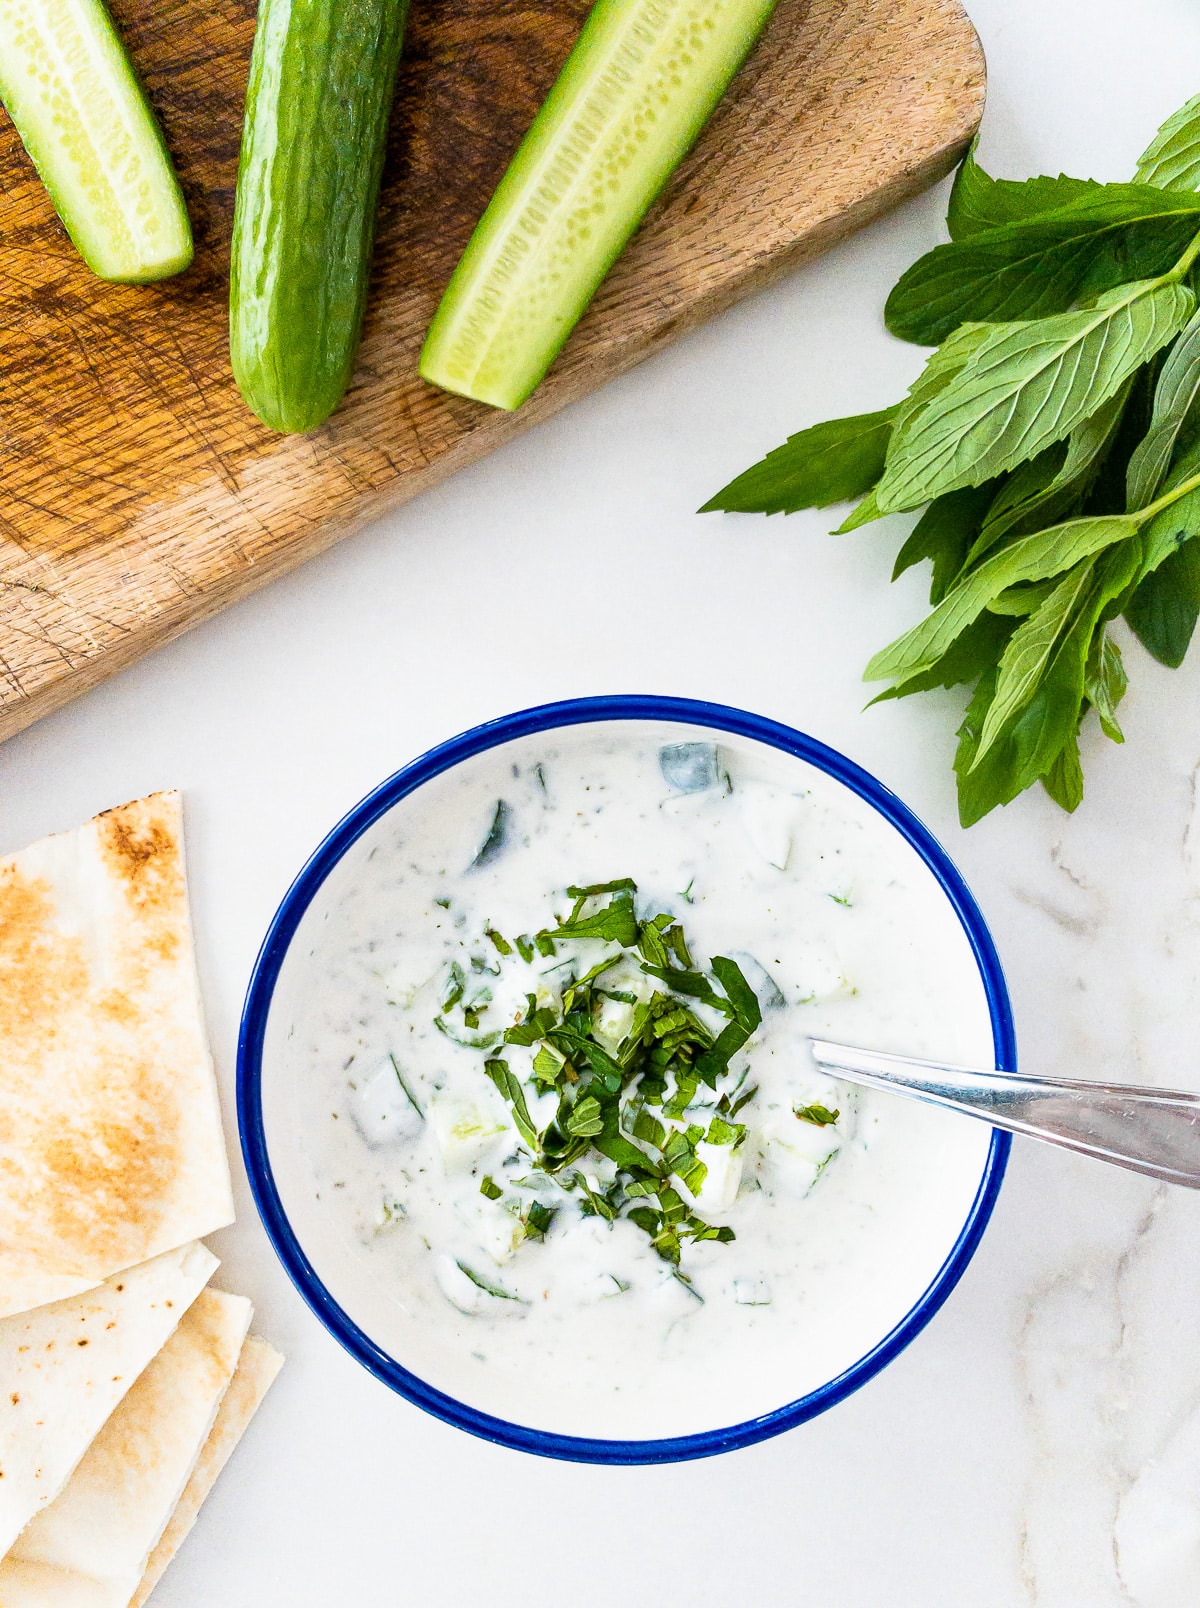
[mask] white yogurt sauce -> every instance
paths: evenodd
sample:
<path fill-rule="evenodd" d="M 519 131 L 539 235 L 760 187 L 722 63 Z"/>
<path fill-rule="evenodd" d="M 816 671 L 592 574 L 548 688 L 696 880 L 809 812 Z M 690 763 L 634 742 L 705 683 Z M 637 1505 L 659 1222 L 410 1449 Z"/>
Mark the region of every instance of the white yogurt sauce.
<path fill-rule="evenodd" d="M 545 734 L 480 755 L 400 802 L 344 858 L 307 915 L 285 965 L 269 1022 L 265 1092 L 272 1153 L 292 1147 L 294 1165 L 280 1169 L 286 1204 L 324 1280 L 380 1344 L 427 1381 L 484 1410 L 558 1432 L 639 1438 L 717 1428 L 778 1407 L 840 1373 L 885 1336 L 924 1289 L 950 1250 L 980 1182 L 988 1130 L 909 1103 L 835 1083 L 816 1069 L 806 1048 L 809 1034 L 949 1060 L 987 1062 L 993 1050 L 983 987 L 961 925 L 921 859 L 876 812 L 824 773 L 760 744 L 724 739 L 661 764 L 663 744 L 712 743 L 714 734 L 663 724 L 615 722 Z M 553 957 L 500 957 L 483 933 L 534 934 L 570 909 L 566 886 L 633 877 L 639 913 L 670 912 L 682 923 L 699 964 L 733 954 L 766 1005 L 760 1029 L 730 1065 L 759 1090 L 737 1117 L 750 1131 L 736 1154 L 707 1150 L 710 1171 L 695 1207 L 705 1220 L 734 1229 L 733 1243 L 685 1244 L 682 1284 L 636 1224 L 581 1215 L 578 1194 L 513 1184 L 530 1173 L 508 1106 L 485 1075 L 481 1050 L 457 1045 L 435 1028 L 452 961 L 483 1000 L 479 1031 L 512 1025 L 531 990 L 552 999 L 573 956 L 585 966 L 612 947 L 568 943 Z M 557 1210 L 545 1240 L 523 1239 L 515 1210 L 536 1197 Z M 840 1112 L 836 1125 L 820 1127 L 793 1114 L 814 1103 Z M 524 1078 L 531 1051 L 497 1049 Z M 504 831 L 477 863 L 502 799 Z M 539 1100 L 528 1090 L 536 1126 L 554 1111 Z M 501 1201 L 479 1192 L 485 1175 L 504 1187 Z M 594 1154 L 584 1173 L 613 1175 Z"/>

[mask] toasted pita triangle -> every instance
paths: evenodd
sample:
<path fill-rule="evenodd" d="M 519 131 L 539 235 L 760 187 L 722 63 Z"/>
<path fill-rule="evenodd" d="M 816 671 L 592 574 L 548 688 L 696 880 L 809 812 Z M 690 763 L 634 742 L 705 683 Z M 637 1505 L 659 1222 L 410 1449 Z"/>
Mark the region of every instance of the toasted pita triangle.
<path fill-rule="evenodd" d="M 105 813 L 73 832 L 45 839 L 0 863 L 0 1225 L 0 1318 L 63 1298 L 233 1221 L 230 1183 L 213 1073 L 204 1032 L 188 912 L 179 795 L 164 792 Z"/>
<path fill-rule="evenodd" d="M 149 1560 L 141 1582 L 128 1608 L 142 1607 L 193 1526 L 200 1509 L 282 1365 L 283 1357 L 259 1337 L 250 1335 L 244 1343 L 235 1374 L 217 1412 L 214 1424 L 196 1465 L 171 1518 Z"/>
<path fill-rule="evenodd" d="M 203 1503 L 284 1361 L 267 1343 L 251 1335 L 244 1342 L 235 1374 L 222 1400 L 204 1448 L 172 1516 L 156 1546 L 132 1599 L 123 1585 L 9 1557 L 0 1568 L 0 1603 L 3 1608 L 142 1608 L 191 1529 Z"/>
<path fill-rule="evenodd" d="M 0 1557 L 7 1553 L 34 1515 L 54 1501 L 105 1422 L 153 1357 L 160 1351 L 218 1263 L 204 1246 L 192 1243 L 116 1275 L 96 1289 L 0 1322 L 0 1539 Z"/>
<path fill-rule="evenodd" d="M 252 1310 L 249 1300 L 212 1290 L 203 1290 L 101 1429 L 56 1500 L 31 1520 L 0 1569 L 0 1604 L 5 1604 L 7 1577 L 15 1563 L 36 1564 L 104 1583 L 116 1608 L 125 1608 L 141 1579 L 152 1551 L 180 1498 L 203 1447 L 238 1362 Z"/>

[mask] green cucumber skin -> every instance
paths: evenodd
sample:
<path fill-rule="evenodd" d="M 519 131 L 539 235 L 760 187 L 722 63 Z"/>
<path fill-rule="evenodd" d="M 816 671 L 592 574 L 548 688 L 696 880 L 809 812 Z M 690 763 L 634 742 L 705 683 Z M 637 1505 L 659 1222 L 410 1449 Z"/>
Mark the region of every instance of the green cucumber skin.
<path fill-rule="evenodd" d="M 262 0 L 252 58 L 237 188 L 231 259 L 230 338 L 233 373 L 245 402 L 267 426 L 281 432 L 303 433 L 319 426 L 337 406 L 351 378 L 362 327 L 386 137 L 407 12 L 407 0 Z"/>
<path fill-rule="evenodd" d="M 152 283 L 184 271 L 193 259 L 193 242 L 186 206 L 161 130 L 103 0 L 61 0 L 41 6 L 29 0 L 0 0 L 0 97 L 75 248 L 94 275 L 113 283 Z M 108 97 L 102 134 L 67 84 L 56 105 L 52 96 L 58 84 L 45 57 L 39 59 L 38 44 L 64 23 L 86 37 L 94 54 L 91 66 L 103 82 Z M 121 156 L 126 178 L 131 161 L 139 165 L 141 181 L 137 199 L 120 193 L 119 177 L 106 164 L 102 137 L 123 133 L 128 141 Z"/>
<path fill-rule="evenodd" d="M 671 174 L 695 141 L 768 20 L 777 0 L 598 0 L 567 62 L 489 203 L 443 295 L 423 346 L 419 371 L 429 382 L 507 411 L 518 407 L 540 383 L 599 286 Z M 675 83 L 662 92 L 663 73 L 677 64 L 667 53 L 640 83 L 638 93 L 654 91 L 649 117 L 630 123 L 635 106 L 602 103 L 608 85 L 634 80 L 628 61 L 653 33 L 686 25 L 708 31 L 703 68 L 693 71 L 694 56 L 683 65 L 693 76 L 682 94 Z M 581 130 L 591 149 L 572 144 Z M 641 145 L 630 159 L 631 142 Z"/>

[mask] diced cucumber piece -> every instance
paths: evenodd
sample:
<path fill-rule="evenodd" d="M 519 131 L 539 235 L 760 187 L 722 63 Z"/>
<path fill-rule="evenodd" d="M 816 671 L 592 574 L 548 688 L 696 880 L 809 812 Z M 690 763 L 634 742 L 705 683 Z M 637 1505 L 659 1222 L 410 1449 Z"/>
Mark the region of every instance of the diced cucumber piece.
<path fill-rule="evenodd" d="M 784 1192 L 798 1198 L 807 1194 L 830 1160 L 841 1148 L 842 1136 L 833 1126 L 819 1126 L 798 1120 L 790 1110 L 773 1116 L 765 1125 L 762 1134 L 773 1180 Z"/>
<path fill-rule="evenodd" d="M 183 197 L 159 128 L 102 0 L 5 0 L 0 6 L 0 95 L 70 237 L 91 270 L 104 280 L 145 283 L 177 274 L 192 262 L 192 235 Z"/>
<path fill-rule="evenodd" d="M 732 1289 L 735 1303 L 746 1306 L 764 1306 L 772 1303 L 772 1291 L 769 1282 L 763 1277 L 734 1279 Z"/>
<path fill-rule="evenodd" d="M 497 407 L 513 410 L 534 390 L 642 217 L 707 120 L 771 13 L 776 0 L 598 0 L 562 72 L 498 187 L 445 292 L 424 344 L 419 372 L 435 384 Z"/>
<path fill-rule="evenodd" d="M 622 1001 L 604 999 L 593 1021 L 593 1034 L 613 1054 L 629 1033 L 635 1016 L 635 1006 Z"/>
<path fill-rule="evenodd" d="M 481 1196 L 467 1198 L 459 1203 L 458 1213 L 468 1227 L 480 1249 L 497 1266 L 501 1266 L 511 1259 L 525 1238 L 525 1229 L 519 1217 L 498 1202 Z"/>
<path fill-rule="evenodd" d="M 474 1100 L 441 1096 L 430 1103 L 428 1117 L 440 1149 L 446 1173 L 461 1173 L 469 1170 L 499 1135 L 508 1132 L 506 1124 L 486 1114 Z"/>
<path fill-rule="evenodd" d="M 741 1182 L 743 1169 L 743 1151 L 726 1145 L 716 1145 L 703 1141 L 696 1145 L 696 1157 L 706 1168 L 705 1176 L 695 1198 L 700 1209 L 714 1213 L 725 1213 L 734 1205 Z"/>
<path fill-rule="evenodd" d="M 705 742 L 686 742 L 663 746 L 659 752 L 660 769 L 667 784 L 676 791 L 684 793 L 695 793 L 715 788 L 722 777 L 718 746 Z"/>

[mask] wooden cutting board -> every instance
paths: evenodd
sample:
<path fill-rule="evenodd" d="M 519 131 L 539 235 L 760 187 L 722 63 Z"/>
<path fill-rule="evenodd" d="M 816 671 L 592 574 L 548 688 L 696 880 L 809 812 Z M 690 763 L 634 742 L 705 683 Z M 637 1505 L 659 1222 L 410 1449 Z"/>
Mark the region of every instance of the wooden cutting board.
<path fill-rule="evenodd" d="M 226 325 L 227 266 L 242 104 L 254 23 L 252 0 L 115 0 L 113 9 L 160 114 L 189 202 L 198 244 L 191 271 L 158 287 L 113 287 L 91 277 L 68 243 L 7 119 L 0 131 L 0 407 L 0 739 L 389 508 L 422 491 L 942 176 L 976 130 L 986 76 L 979 42 L 956 0 L 782 0 L 756 52 L 587 314 L 546 384 L 513 416 L 429 388 L 415 373 L 422 336 L 462 246 L 581 26 L 588 0 L 414 0 L 383 191 L 371 302 L 357 375 L 346 401 L 330 423 L 309 437 L 275 437 L 243 408 L 229 373 Z"/>

